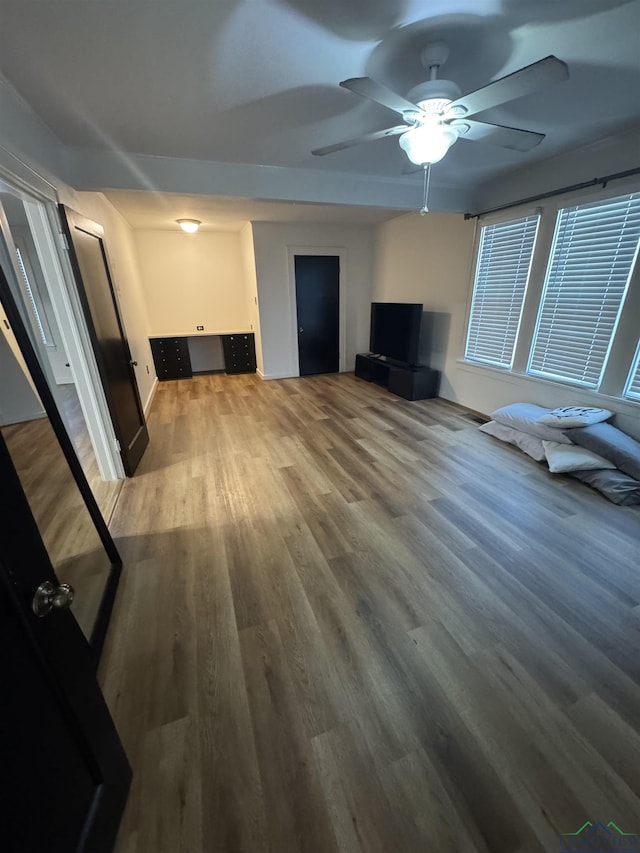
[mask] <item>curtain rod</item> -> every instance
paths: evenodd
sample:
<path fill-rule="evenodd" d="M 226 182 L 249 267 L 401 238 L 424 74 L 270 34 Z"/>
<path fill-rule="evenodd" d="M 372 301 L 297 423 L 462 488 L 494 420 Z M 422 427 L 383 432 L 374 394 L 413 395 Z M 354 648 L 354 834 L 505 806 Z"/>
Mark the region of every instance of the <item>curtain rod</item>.
<path fill-rule="evenodd" d="M 591 180 L 571 185 L 555 190 L 528 197 L 474 213 L 464 213 L 464 219 L 478 218 L 484 215 L 497 212 L 521 205 L 549 198 L 570 192 L 600 185 L 604 188 L 608 182 L 640 174 L 640 167 L 625 171 L 611 174 L 599 178 L 595 178 Z"/>

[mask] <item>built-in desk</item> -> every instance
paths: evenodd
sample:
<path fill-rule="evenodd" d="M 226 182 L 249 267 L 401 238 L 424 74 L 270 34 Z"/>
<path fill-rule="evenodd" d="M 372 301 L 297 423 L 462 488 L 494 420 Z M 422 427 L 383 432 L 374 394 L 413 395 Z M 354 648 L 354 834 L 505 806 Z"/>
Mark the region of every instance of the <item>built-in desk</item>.
<path fill-rule="evenodd" d="M 171 336 L 156 336 L 149 338 L 157 376 L 160 381 L 191 377 L 195 373 L 213 372 L 223 370 L 228 374 L 256 372 L 255 342 L 253 332 L 240 332 L 215 335 Z M 202 346 L 205 342 L 211 346 Z"/>

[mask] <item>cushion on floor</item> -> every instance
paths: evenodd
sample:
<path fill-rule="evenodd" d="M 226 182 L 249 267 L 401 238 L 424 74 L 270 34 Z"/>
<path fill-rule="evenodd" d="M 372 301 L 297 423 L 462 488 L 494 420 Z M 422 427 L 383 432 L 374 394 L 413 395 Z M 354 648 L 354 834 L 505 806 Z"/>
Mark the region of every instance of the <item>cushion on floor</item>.
<path fill-rule="evenodd" d="M 571 440 L 565 437 L 563 432 L 557 429 L 538 422 L 539 418 L 552 411 L 531 403 L 517 403 L 502 407 L 491 413 L 490 417 L 494 421 L 537 437 L 542 440 L 556 441 L 561 443 L 570 444 Z"/>
<path fill-rule="evenodd" d="M 635 480 L 640 480 L 640 444 L 630 436 L 608 423 L 599 423 L 590 426 L 568 430 L 564 434 L 570 441 L 595 453 L 609 460 L 620 470 Z"/>

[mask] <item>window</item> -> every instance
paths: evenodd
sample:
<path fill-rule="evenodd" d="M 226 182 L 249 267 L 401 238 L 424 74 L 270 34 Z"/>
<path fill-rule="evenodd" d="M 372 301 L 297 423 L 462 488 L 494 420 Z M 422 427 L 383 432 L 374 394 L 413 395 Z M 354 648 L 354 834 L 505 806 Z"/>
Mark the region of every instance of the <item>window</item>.
<path fill-rule="evenodd" d="M 537 215 L 482 227 L 465 354 L 465 358 L 504 368 L 511 368 L 529 274 L 539 219 Z"/>
<path fill-rule="evenodd" d="M 633 366 L 630 372 L 624 396 L 631 399 L 640 401 L 640 345 L 639 343 Z"/>
<path fill-rule="evenodd" d="M 599 386 L 638 250 L 640 235 L 640 193 L 633 193 L 605 201 L 573 206 L 559 211 L 536 327 L 528 372 L 539 376 L 571 382 L 586 387 L 595 388 Z"/>

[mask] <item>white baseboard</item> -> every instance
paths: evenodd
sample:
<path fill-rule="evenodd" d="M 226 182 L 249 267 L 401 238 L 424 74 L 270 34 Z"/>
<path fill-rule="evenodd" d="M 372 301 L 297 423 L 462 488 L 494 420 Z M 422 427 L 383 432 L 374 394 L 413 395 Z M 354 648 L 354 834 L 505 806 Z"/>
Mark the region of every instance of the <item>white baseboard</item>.
<path fill-rule="evenodd" d="M 146 401 L 143 407 L 145 418 L 147 418 L 155 395 L 158 385 L 158 381 L 157 377 L 156 377 Z"/>
<path fill-rule="evenodd" d="M 290 378 L 300 378 L 297 376 L 295 376 L 290 373 L 281 373 L 266 374 L 258 369 L 256 372 L 262 380 L 270 380 Z"/>

